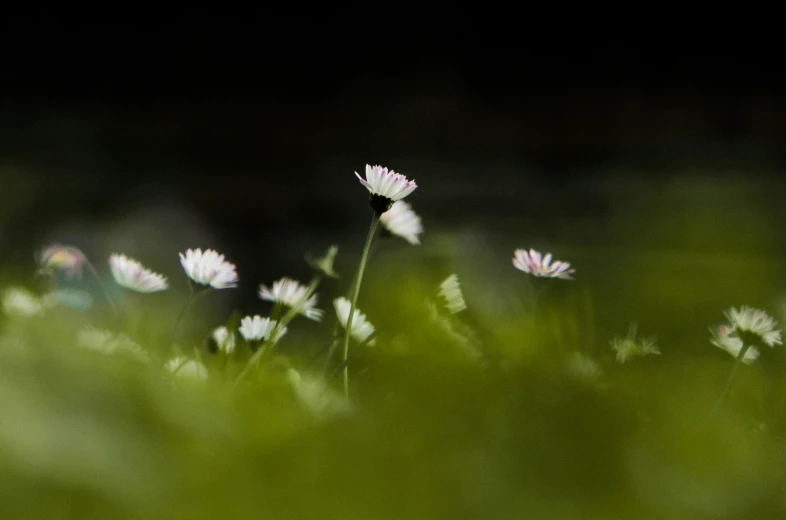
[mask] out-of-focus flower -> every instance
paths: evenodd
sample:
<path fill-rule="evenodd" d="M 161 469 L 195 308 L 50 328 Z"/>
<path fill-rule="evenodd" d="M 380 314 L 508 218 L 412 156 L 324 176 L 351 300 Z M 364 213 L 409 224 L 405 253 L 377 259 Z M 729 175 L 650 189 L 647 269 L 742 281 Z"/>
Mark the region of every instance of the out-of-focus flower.
<path fill-rule="evenodd" d="M 56 290 L 48 293 L 43 296 L 41 300 L 44 306 L 48 308 L 52 307 L 61 306 L 69 307 L 74 309 L 83 310 L 89 310 L 93 305 L 94 300 L 92 295 L 88 291 L 66 288 Z"/>
<path fill-rule="evenodd" d="M 211 337 L 212 340 L 215 344 L 216 349 L 225 353 L 226 354 L 231 354 L 235 349 L 235 335 L 228 330 L 226 326 L 222 326 L 217 328 L 212 332 Z"/>
<path fill-rule="evenodd" d="M 587 355 L 580 352 L 573 352 L 568 358 L 566 367 L 569 372 L 580 379 L 587 382 L 597 382 L 603 374 L 600 367 L 596 361 Z"/>
<path fill-rule="evenodd" d="M 311 267 L 322 274 L 331 278 L 339 278 L 339 275 L 335 272 L 334 267 L 335 258 L 338 251 L 338 246 L 334 245 L 331 245 L 326 252 L 325 255 L 319 258 L 314 258 L 309 255 L 311 254 L 306 255 L 306 261 Z"/>
<path fill-rule="evenodd" d="M 777 344 L 782 344 L 780 331 L 776 329 L 777 323 L 766 312 L 747 306 L 743 306 L 738 310 L 732 307 L 725 314 L 732 330 L 728 333 L 732 336 L 737 337 L 745 344 L 773 347 Z"/>
<path fill-rule="evenodd" d="M 77 344 L 81 347 L 108 355 L 117 354 L 126 354 L 139 360 L 145 362 L 149 361 L 149 354 L 140 346 L 125 335 L 104 330 L 92 328 L 86 328 L 81 330 L 77 334 Z"/>
<path fill-rule="evenodd" d="M 172 359 L 166 364 L 166 369 L 180 379 L 185 380 L 206 381 L 208 378 L 208 372 L 206 367 L 201 362 L 181 356 Z"/>
<path fill-rule="evenodd" d="M 562 261 L 554 261 L 552 264 L 552 255 L 549 253 L 544 256 L 539 252 L 533 249 L 528 250 L 522 249 L 518 249 L 514 252 L 513 265 L 518 269 L 537 277 L 557 278 L 571 280 L 576 271 L 570 268 L 570 264 Z"/>
<path fill-rule="evenodd" d="M 47 271 L 59 271 L 63 272 L 68 280 L 82 277 L 83 269 L 87 262 L 87 258 L 81 250 L 73 246 L 69 246 L 56 243 L 45 248 L 39 255 L 38 262 L 42 270 Z"/>
<path fill-rule="evenodd" d="M 168 288 L 168 283 L 165 277 L 161 275 L 143 267 L 141 263 L 122 254 L 112 254 L 109 259 L 110 268 L 113 276 L 117 284 L 127 289 L 143 293 L 150 293 L 162 291 Z"/>
<path fill-rule="evenodd" d="M 328 387 L 321 379 L 302 375 L 292 368 L 287 371 L 287 376 L 295 394 L 299 402 L 319 419 L 324 419 L 337 415 L 346 413 L 351 411 L 350 405 L 347 399 L 342 395 Z"/>
<path fill-rule="evenodd" d="M 444 299 L 446 308 L 450 313 L 455 314 L 466 309 L 466 303 L 463 296 L 458 279 L 457 274 L 452 274 L 440 284 L 440 290 L 438 294 Z"/>
<path fill-rule="evenodd" d="M 370 205 L 379 216 L 389 210 L 394 202 L 404 198 L 413 192 L 417 187 L 415 181 L 410 181 L 404 176 L 381 166 L 376 166 L 366 165 L 365 180 L 356 172 L 355 173 L 362 184 L 367 188 L 371 195 L 370 201 Z"/>
<path fill-rule="evenodd" d="M 277 302 L 292 308 L 299 306 L 299 313 L 310 319 L 317 321 L 321 320 L 323 314 L 322 310 L 315 308 L 318 298 L 316 294 L 311 295 L 307 300 L 303 301 L 308 292 L 308 287 L 301 285 L 298 281 L 285 277 L 272 283 L 272 289 L 263 284 L 259 287 L 259 297 L 263 300 Z"/>
<path fill-rule="evenodd" d="M 369 322 L 364 314 L 355 307 L 353 315 L 352 329 L 350 333 L 352 337 L 361 343 L 367 343 L 370 347 L 376 344 L 375 338 L 368 339 L 374 334 L 375 330 L 374 326 Z M 342 296 L 334 300 L 334 306 L 340 323 L 345 329 L 347 323 L 351 306 L 351 302 Z"/>
<path fill-rule="evenodd" d="M 733 331 L 731 327 L 727 325 L 721 325 L 716 327 L 710 328 L 711 336 L 711 343 L 717 347 L 723 349 L 735 358 L 737 358 L 743 346 L 743 342 L 737 337 L 729 336 Z M 742 358 L 742 362 L 746 364 L 752 364 L 759 356 L 759 350 L 754 346 L 749 346 Z"/>
<path fill-rule="evenodd" d="M 404 239 L 413 245 L 420 245 L 419 235 L 423 232 L 423 228 L 420 217 L 414 212 L 409 204 L 403 200 L 399 200 L 393 204 L 389 210 L 381 214 L 380 221 L 383 226 L 390 234 L 398 236 Z"/>
<path fill-rule="evenodd" d="M 223 289 L 236 287 L 238 282 L 238 278 L 235 265 L 225 260 L 225 256 L 209 248 L 205 252 L 198 248 L 196 249 L 189 249 L 184 253 L 179 253 L 181 264 L 189 278 L 197 284 L 207 287 L 211 287 L 215 289 Z"/>
<path fill-rule="evenodd" d="M 280 327 L 277 322 L 267 317 L 263 318 L 257 315 L 253 317 L 247 316 L 241 320 L 240 333 L 247 341 L 261 341 L 267 339 L 275 331 L 275 335 L 271 339 L 274 344 L 278 342 L 281 337 L 287 332 L 287 327 Z"/>
<path fill-rule="evenodd" d="M 628 333 L 625 337 L 615 337 L 611 342 L 611 347 L 616 353 L 616 361 L 623 363 L 634 357 L 644 357 L 648 355 L 659 355 L 660 351 L 656 344 L 656 340 L 654 337 L 642 338 L 637 338 L 637 328 L 636 324 L 631 324 Z"/>
<path fill-rule="evenodd" d="M 2 292 L 2 300 L 3 310 L 8 316 L 29 317 L 40 314 L 44 310 L 44 306 L 40 298 L 25 288 L 19 287 L 9 287 Z"/>

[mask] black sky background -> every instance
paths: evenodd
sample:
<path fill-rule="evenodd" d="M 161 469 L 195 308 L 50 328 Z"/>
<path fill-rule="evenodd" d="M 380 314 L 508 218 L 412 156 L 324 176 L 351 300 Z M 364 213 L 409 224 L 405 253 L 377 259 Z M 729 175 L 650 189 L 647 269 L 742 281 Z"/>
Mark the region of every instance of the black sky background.
<path fill-rule="evenodd" d="M 292 240 L 291 262 L 309 242 L 323 246 L 345 233 L 362 237 L 367 208 L 355 202 L 365 196 L 351 172 L 378 162 L 417 179 L 421 187 L 412 200 L 432 228 L 482 222 L 498 227 L 515 216 L 532 220 L 557 211 L 565 217 L 602 219 L 609 210 L 601 179 L 634 176 L 664 181 L 689 170 L 711 177 L 739 171 L 754 178 L 779 179 L 784 165 L 783 139 L 786 134 L 786 90 L 776 34 L 762 30 L 753 38 L 731 30 L 679 39 L 666 29 L 643 35 L 630 23 L 626 35 L 613 36 L 603 27 L 588 23 L 580 32 L 569 26 L 549 25 L 537 17 L 481 20 L 464 8 L 439 21 L 408 16 L 406 22 L 382 17 L 369 24 L 340 12 L 323 18 L 248 16 L 158 16 L 136 24 L 132 19 L 4 18 L 0 20 L 0 164 L 34 191 L 4 233 L 5 242 L 27 251 L 59 234 L 55 223 L 72 222 L 70 234 L 83 222 L 116 221 L 146 205 L 186 208 L 201 216 L 223 247 L 241 250 L 244 244 Z M 185 235 L 190 223 L 172 223 L 172 234 Z M 4 181 L 6 198 L 18 198 Z"/>

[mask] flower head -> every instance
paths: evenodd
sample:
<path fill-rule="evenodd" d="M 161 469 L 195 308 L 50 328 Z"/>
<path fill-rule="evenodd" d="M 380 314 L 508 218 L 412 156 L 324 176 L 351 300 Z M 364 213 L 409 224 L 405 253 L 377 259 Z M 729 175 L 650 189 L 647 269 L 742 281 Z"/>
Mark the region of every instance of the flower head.
<path fill-rule="evenodd" d="M 412 193 L 417 187 L 415 181 L 410 181 L 404 176 L 381 166 L 376 166 L 366 165 L 365 181 L 356 171 L 355 173 L 362 184 L 367 188 L 371 195 L 370 203 L 375 212 L 379 215 L 389 210 L 394 202 L 402 199 Z"/>
<path fill-rule="evenodd" d="M 316 294 L 312 295 L 306 299 L 309 291 L 308 287 L 302 285 L 295 280 L 285 277 L 272 284 L 272 289 L 263 284 L 259 287 L 259 297 L 263 300 L 277 302 L 292 308 L 299 307 L 299 313 L 314 321 L 320 321 L 324 311 L 315 308 L 318 298 Z"/>
<path fill-rule="evenodd" d="M 143 293 L 150 293 L 162 291 L 168 288 L 168 283 L 165 277 L 159 274 L 145 268 L 137 261 L 122 254 L 112 254 L 109 259 L 110 268 L 115 281 L 124 288 Z"/>
<path fill-rule="evenodd" d="M 208 372 L 206 367 L 201 362 L 181 356 L 172 359 L 166 364 L 166 369 L 178 378 L 182 380 L 203 381 L 208 380 Z"/>
<path fill-rule="evenodd" d="M 84 265 L 87 263 L 87 259 L 83 252 L 74 246 L 68 246 L 56 243 L 45 248 L 39 255 L 38 262 L 42 270 L 47 271 L 62 271 L 68 280 L 76 278 L 81 278 Z"/>
<path fill-rule="evenodd" d="M 518 269 L 537 277 L 557 278 L 571 280 L 575 270 L 570 268 L 570 263 L 559 261 L 552 262 L 552 255 L 549 253 L 544 256 L 539 252 L 533 249 L 528 252 L 524 249 L 518 249 L 514 252 L 513 265 Z"/>
<path fill-rule="evenodd" d="M 414 246 L 420 244 L 419 236 L 423 231 L 423 229 L 420 217 L 414 212 L 409 204 L 403 200 L 399 200 L 392 205 L 389 210 L 381 214 L 380 221 L 383 226 L 390 234 L 398 236 L 404 239 Z"/>
<path fill-rule="evenodd" d="M 599 365 L 592 357 L 576 351 L 571 354 L 567 361 L 567 370 L 579 379 L 588 382 L 596 382 L 603 374 Z"/>
<path fill-rule="evenodd" d="M 456 274 L 452 274 L 440 284 L 440 290 L 438 294 L 445 300 L 445 305 L 449 312 L 455 314 L 465 309 L 466 309 L 466 303 L 463 297 L 457 275 Z"/>
<path fill-rule="evenodd" d="M 247 316 L 241 320 L 240 333 L 247 341 L 260 341 L 268 339 L 275 330 L 275 334 L 271 339 L 274 344 L 287 332 L 287 327 L 278 327 L 278 322 L 274 321 L 269 318 L 263 318 L 257 315 L 253 317 Z"/>
<path fill-rule="evenodd" d="M 229 331 L 226 326 L 222 326 L 215 329 L 212 333 L 210 338 L 214 343 L 215 347 L 214 348 L 227 354 L 231 354 L 235 349 L 235 334 Z"/>
<path fill-rule="evenodd" d="M 743 346 L 743 342 L 737 337 L 729 336 L 733 331 L 731 327 L 727 325 L 721 325 L 716 327 L 710 328 L 711 336 L 711 343 L 717 347 L 723 349 L 735 358 L 737 358 Z M 746 364 L 752 364 L 759 356 L 759 352 L 755 346 L 749 346 L 742 358 L 742 362 Z"/>
<path fill-rule="evenodd" d="M 738 310 L 733 307 L 726 311 L 725 315 L 729 321 L 729 324 L 732 330 L 729 334 L 740 339 L 745 344 L 773 347 L 777 344 L 781 344 L 781 332 L 775 329 L 777 323 L 768 315 L 763 311 L 747 306 L 743 306 Z"/>
<path fill-rule="evenodd" d="M 108 355 L 117 354 L 125 354 L 144 362 L 149 361 L 149 354 L 139 345 L 125 335 L 104 330 L 92 328 L 84 328 L 77 333 L 77 344 L 81 347 Z"/>
<path fill-rule="evenodd" d="M 348 399 L 331 388 L 319 377 L 312 377 L 306 374 L 302 375 L 290 367 L 287 371 L 287 377 L 292 387 L 294 393 L 299 402 L 319 419 L 323 419 L 350 412 L 351 408 Z"/>
<path fill-rule="evenodd" d="M 236 287 L 238 282 L 238 278 L 235 265 L 226 261 L 224 255 L 218 253 L 214 250 L 208 249 L 203 253 L 201 249 L 188 249 L 185 254 L 179 253 L 181 263 L 185 271 L 189 278 L 198 284 L 211 287 L 217 289 L 223 289 Z"/>
<path fill-rule="evenodd" d="M 339 274 L 334 271 L 334 264 L 336 256 L 338 252 L 338 246 L 334 245 L 331 245 L 323 256 L 319 258 L 314 258 L 310 253 L 306 255 L 306 260 L 309 265 L 319 273 L 334 279 L 339 278 Z"/>
<path fill-rule="evenodd" d="M 21 287 L 11 287 L 4 290 L 2 294 L 2 306 L 3 310 L 7 315 L 23 317 L 30 317 L 42 313 L 45 307 L 41 299 L 26 289 Z"/>
<path fill-rule="evenodd" d="M 637 326 L 631 323 L 628 333 L 624 338 L 616 337 L 611 341 L 612 348 L 616 353 L 616 358 L 618 362 L 623 363 L 632 358 L 637 356 L 644 357 L 652 354 L 659 355 L 660 353 L 654 337 L 644 338 L 637 338 Z"/>
<path fill-rule="evenodd" d="M 370 337 L 375 333 L 375 328 L 371 323 L 367 321 L 366 316 L 355 307 L 353 316 L 351 336 L 361 343 L 366 343 L 371 346 L 376 345 L 376 340 Z M 339 297 L 334 300 L 334 305 L 338 319 L 342 326 L 346 328 L 351 306 L 350 301 L 343 297 Z"/>

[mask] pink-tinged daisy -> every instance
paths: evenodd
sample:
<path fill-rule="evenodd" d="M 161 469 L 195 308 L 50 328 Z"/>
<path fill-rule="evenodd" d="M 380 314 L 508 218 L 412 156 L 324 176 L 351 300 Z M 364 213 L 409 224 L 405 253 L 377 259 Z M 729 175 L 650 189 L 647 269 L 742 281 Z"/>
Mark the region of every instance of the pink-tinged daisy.
<path fill-rule="evenodd" d="M 235 265 L 226 261 L 224 255 L 220 254 L 212 249 L 208 249 L 203 253 L 201 249 L 188 249 L 185 254 L 179 253 L 181 264 L 191 280 L 200 285 L 217 289 L 223 289 L 236 287 L 238 282 L 238 277 Z"/>
<path fill-rule="evenodd" d="M 356 307 L 354 310 L 351 331 L 351 336 L 361 343 L 366 343 L 370 346 L 377 344 L 375 339 L 368 340 L 375 332 L 374 326 L 369 322 L 364 314 Z M 340 323 L 345 329 L 347 323 L 351 305 L 350 301 L 343 297 L 339 297 L 334 300 L 334 306 Z"/>
<path fill-rule="evenodd" d="M 214 329 L 211 335 L 211 339 L 215 345 L 214 348 L 227 354 L 231 354 L 235 349 L 235 334 L 230 332 L 225 325 Z"/>
<path fill-rule="evenodd" d="M 112 274 L 117 284 L 127 289 L 143 293 L 150 293 L 162 291 L 168 288 L 168 283 L 165 277 L 159 274 L 145 268 L 137 261 L 122 254 L 112 254 L 109 259 L 109 262 Z"/>
<path fill-rule="evenodd" d="M 537 277 L 557 278 L 571 280 L 576 271 L 570 268 L 570 263 L 559 261 L 552 262 L 552 255 L 549 253 L 544 256 L 534 249 L 530 249 L 529 252 L 524 249 L 518 249 L 514 252 L 513 265 L 518 269 Z"/>
<path fill-rule="evenodd" d="M 299 313 L 314 321 L 320 321 L 323 314 L 322 310 L 315 308 L 318 298 L 316 294 L 312 295 L 307 299 L 305 299 L 309 289 L 295 280 L 285 277 L 273 283 L 272 288 L 268 288 L 265 284 L 260 285 L 259 292 L 259 297 L 263 300 L 275 302 L 285 305 L 291 308 L 299 307 Z"/>
<path fill-rule="evenodd" d="M 417 187 L 415 181 L 410 181 L 404 176 L 381 166 L 376 166 L 366 165 L 365 181 L 356 171 L 355 173 L 362 184 L 367 188 L 371 195 L 370 202 L 371 206 L 379 216 L 390 209 L 393 203 L 411 194 Z"/>
<path fill-rule="evenodd" d="M 400 200 L 392 204 L 389 210 L 383 213 L 380 217 L 380 221 L 384 229 L 393 235 L 399 236 L 413 245 L 420 245 L 419 236 L 423 231 L 423 229 L 420 217 L 415 213 L 407 202 Z"/>
<path fill-rule="evenodd" d="M 275 330 L 275 334 L 271 339 L 272 343 L 277 343 L 282 336 L 287 332 L 287 327 L 279 327 L 277 322 L 268 318 L 263 318 L 257 315 L 253 317 L 247 316 L 241 320 L 241 324 L 239 331 L 246 341 L 253 342 L 268 339 Z"/>
<path fill-rule="evenodd" d="M 777 344 L 782 344 L 780 331 L 776 329 L 777 324 L 766 312 L 747 306 L 743 306 L 739 310 L 732 308 L 725 312 L 731 328 L 730 336 L 739 338 L 743 343 L 751 346 L 755 345 L 773 347 Z"/>
<path fill-rule="evenodd" d="M 710 329 L 711 335 L 711 343 L 717 347 L 726 351 L 736 359 L 743 347 L 743 342 L 737 337 L 730 336 L 734 329 L 727 325 L 722 325 Z M 749 346 L 742 358 L 742 362 L 746 364 L 752 364 L 759 356 L 759 352 L 755 346 Z"/>
<path fill-rule="evenodd" d="M 75 247 L 55 243 L 45 248 L 39 256 L 38 260 L 39 264 L 43 270 L 58 271 L 62 271 L 68 280 L 77 278 L 81 278 L 83 269 L 87 262 L 87 258 L 82 251 Z"/>

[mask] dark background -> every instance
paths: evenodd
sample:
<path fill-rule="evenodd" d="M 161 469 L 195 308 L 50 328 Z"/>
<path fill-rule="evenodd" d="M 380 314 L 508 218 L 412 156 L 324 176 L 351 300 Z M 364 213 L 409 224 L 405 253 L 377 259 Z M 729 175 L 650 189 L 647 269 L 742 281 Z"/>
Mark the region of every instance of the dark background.
<path fill-rule="evenodd" d="M 612 244 L 619 238 L 602 230 L 628 192 L 640 192 L 642 184 L 652 193 L 684 176 L 699 177 L 710 186 L 730 176 L 748 178 L 762 188 L 759 203 L 779 207 L 786 110 L 778 40 L 762 29 L 754 38 L 733 30 L 682 40 L 666 29 L 651 37 L 629 27 L 630 34 L 613 38 L 600 26 L 550 28 L 536 17 L 481 23 L 472 12 L 461 11 L 442 21 L 382 18 L 368 24 L 341 13 L 320 18 L 282 17 L 162 16 L 154 23 L 4 17 L 3 23 L 0 147 L 3 259 L 27 263 L 37 247 L 52 240 L 72 242 L 99 256 L 114 249 L 171 263 L 165 270 L 177 270 L 173 251 L 197 246 L 218 248 L 236 261 L 247 279 L 270 280 L 290 272 L 305 250 L 319 251 L 335 241 L 354 254 L 362 242 L 369 216 L 365 192 L 353 176 L 368 163 L 385 165 L 417 180 L 420 188 L 410 199 L 426 225 L 425 252 L 430 232 L 472 230 L 500 239 L 500 249 L 571 241 L 572 245 Z M 655 215 L 639 214 L 642 222 Z"/>

